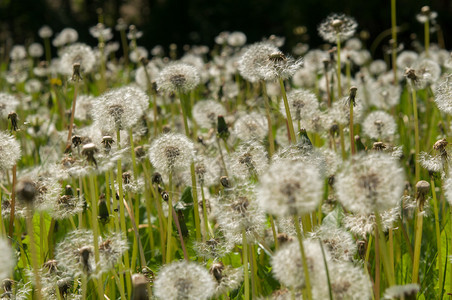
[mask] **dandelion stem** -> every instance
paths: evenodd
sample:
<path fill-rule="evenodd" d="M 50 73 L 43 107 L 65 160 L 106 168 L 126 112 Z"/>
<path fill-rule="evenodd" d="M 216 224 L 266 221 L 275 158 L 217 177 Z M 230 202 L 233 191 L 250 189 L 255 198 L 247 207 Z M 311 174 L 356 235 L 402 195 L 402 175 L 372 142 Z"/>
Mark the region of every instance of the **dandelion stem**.
<path fill-rule="evenodd" d="M 427 18 L 426 22 L 424 24 L 424 41 L 425 53 L 427 57 L 429 56 L 429 52 L 430 36 L 430 31 L 429 26 L 430 20 Z"/>
<path fill-rule="evenodd" d="M 276 228 L 273 216 L 271 215 L 269 215 L 269 218 L 272 230 L 273 238 L 274 238 L 275 248 L 277 251 L 279 248 L 279 243 L 278 241 Z"/>
<path fill-rule="evenodd" d="M 77 78 L 74 83 L 74 92 L 72 104 L 71 114 L 69 127 L 67 140 L 66 145 L 66 149 L 69 149 L 71 145 L 72 141 L 71 142 L 73 127 L 74 119 L 76 104 L 77 97 L 79 85 Z"/>
<path fill-rule="evenodd" d="M 333 300 L 333 297 L 331 285 L 330 276 L 327 264 L 327 260 L 325 254 L 325 253 L 322 242 L 319 238 L 320 249 L 321 247 L 322 255 L 323 259 L 326 273 L 327 280 L 329 293 L 329 299 L 332 300 Z"/>
<path fill-rule="evenodd" d="M 296 144 L 296 137 L 293 125 L 293 123 L 288 102 L 287 95 L 285 89 L 284 82 L 282 78 L 279 78 L 279 81 L 284 103 L 286 115 L 287 124 L 289 131 L 289 136 L 292 144 Z"/>
<path fill-rule="evenodd" d="M 169 175 L 169 184 L 168 182 L 169 187 L 168 208 L 167 232 L 167 240 L 166 259 L 166 263 L 170 263 L 171 261 L 171 252 L 172 232 L 172 207 L 173 209 L 172 202 L 173 195 L 172 176 L 172 172 L 170 172 Z"/>
<path fill-rule="evenodd" d="M 378 232 L 378 240 L 380 253 L 380 258 L 382 259 L 384 270 L 388 284 L 391 286 L 395 284 L 395 280 L 390 263 L 388 259 L 386 243 L 385 237 L 382 228 L 381 217 L 379 213 L 375 211 L 375 216 Z"/>
<path fill-rule="evenodd" d="M 39 262 L 38 255 L 35 242 L 33 220 L 33 207 L 27 207 L 26 224 L 29 237 L 29 243 L 31 255 L 31 259 L 35 281 L 35 289 L 34 291 L 36 299 L 40 300 L 42 297 L 41 291 L 42 289 L 41 281 L 39 273 Z"/>
<path fill-rule="evenodd" d="M 172 212 L 174 221 L 178 232 L 179 238 L 181 242 L 181 247 L 183 251 L 184 259 L 188 261 L 190 261 L 189 260 L 183 237 L 182 232 L 178 218 L 178 216 L 174 208 L 172 208 Z"/>
<path fill-rule="evenodd" d="M 307 299 L 312 300 L 312 294 L 310 280 L 309 271 L 306 257 L 303 244 L 303 238 L 299 222 L 298 216 L 294 215 L 296 216 L 293 216 L 293 220 L 297 234 L 298 241 L 300 250 L 303 268 L 304 275 L 305 279 L 305 286 L 306 286 L 305 290 L 307 294 Z"/>
<path fill-rule="evenodd" d="M 203 184 L 201 184 L 201 191 L 202 203 L 203 215 L 204 227 L 204 231 L 203 242 L 204 242 L 209 239 L 209 229 L 210 229 L 207 212 L 206 201 L 205 197 Z"/>
<path fill-rule="evenodd" d="M 15 164 L 12 169 L 12 178 L 13 176 L 12 187 L 11 191 L 10 216 L 9 230 L 8 237 L 13 238 L 14 225 L 15 211 L 15 206 L 16 206 L 15 202 L 16 197 L 16 193 L 15 189 L 17 181 L 16 173 L 17 165 Z"/>
<path fill-rule="evenodd" d="M 354 119 L 353 121 L 354 113 L 354 101 L 350 101 L 350 105 L 349 103 L 350 109 L 350 121 L 349 125 L 350 131 L 350 141 L 351 153 L 353 156 L 356 152 L 355 148 L 354 129 Z"/>
<path fill-rule="evenodd" d="M 338 98 L 339 100 L 342 96 L 341 76 L 341 60 L 340 56 L 341 48 L 341 42 L 339 32 L 336 34 L 337 46 L 337 78 L 338 94 Z"/>
<path fill-rule="evenodd" d="M 99 239 L 98 216 L 98 204 L 96 195 L 96 191 L 94 181 L 94 174 L 90 174 L 89 177 L 91 205 L 92 228 L 93 230 L 94 251 L 96 266 L 100 268 Z M 99 277 L 97 284 L 98 294 L 99 298 L 103 298 L 104 292 L 103 290 L 102 277 Z"/>
<path fill-rule="evenodd" d="M 439 270 L 439 287 L 441 291 L 443 288 L 443 282 L 444 280 L 443 275 L 444 275 L 442 271 L 441 272 L 442 264 L 442 257 L 441 242 L 441 238 L 439 220 L 438 204 L 437 197 L 435 189 L 435 182 L 433 176 L 431 176 L 431 188 L 433 200 L 433 204 L 435 220 L 435 226 L 436 238 L 438 255 L 437 255 Z"/>
<path fill-rule="evenodd" d="M 267 121 L 268 127 L 268 135 L 269 151 L 269 155 L 270 159 L 272 157 L 274 152 L 275 152 L 275 148 L 273 134 L 270 106 L 270 101 L 267 93 L 266 84 L 264 81 L 261 81 L 262 90 L 264 99 L 264 102 L 266 110 Z"/>
<path fill-rule="evenodd" d="M 249 284 L 248 255 L 248 247 L 246 235 L 246 230 L 242 228 L 242 258 L 244 269 L 244 274 L 245 294 L 245 300 L 249 300 L 250 298 L 250 293 L 249 288 L 250 290 Z"/>
<path fill-rule="evenodd" d="M 396 14 L 396 0 L 391 0 L 391 21 L 392 41 L 392 60 L 393 78 L 394 76 L 393 84 L 396 85 L 397 83 L 397 35 Z"/>
<path fill-rule="evenodd" d="M 414 87 L 414 86 L 411 87 L 412 95 L 413 107 L 414 121 L 415 141 L 415 183 L 419 182 L 420 178 L 420 172 L 419 155 L 420 151 L 419 134 L 419 124 L 418 117 L 417 100 L 416 91 Z"/>

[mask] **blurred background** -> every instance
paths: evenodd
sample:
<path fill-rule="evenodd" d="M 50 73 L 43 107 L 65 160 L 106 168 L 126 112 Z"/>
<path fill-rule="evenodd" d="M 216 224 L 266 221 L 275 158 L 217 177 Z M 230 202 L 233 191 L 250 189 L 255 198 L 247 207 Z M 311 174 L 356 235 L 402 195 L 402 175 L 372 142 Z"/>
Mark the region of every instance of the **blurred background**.
<path fill-rule="evenodd" d="M 317 25 L 331 12 L 342 12 L 354 17 L 359 25 L 358 33 L 368 47 L 377 57 L 381 55 L 390 38 L 390 0 L 357 1 L 353 0 L 233 0 L 113 0 L 106 1 L 91 0 L 0 0 L 0 43 L 10 43 L 27 44 L 40 40 L 36 33 L 43 24 L 49 25 L 55 33 L 66 27 L 76 28 L 79 33 L 79 41 L 95 46 L 97 42 L 89 33 L 89 28 L 98 22 L 99 13 L 101 13 L 107 26 L 114 27 L 118 18 L 123 18 L 127 23 L 136 25 L 139 31 L 143 31 L 143 37 L 137 41 L 139 45 L 150 49 L 156 45 L 161 45 L 167 48 L 171 42 L 181 47 L 186 44 L 213 46 L 215 37 L 222 31 L 241 31 L 245 33 L 249 43 L 258 41 L 273 34 L 286 37 L 285 51 L 289 50 L 298 42 L 308 43 L 311 48 L 320 47 L 323 42 L 317 34 Z M 432 34 L 432 42 L 439 42 L 449 49 L 452 42 L 452 0 L 419 1 L 415 0 L 397 0 L 397 23 L 400 27 L 399 42 L 403 42 L 406 49 L 412 47 L 412 42 L 417 39 L 423 41 L 423 25 L 416 21 L 416 15 L 424 5 L 429 5 L 433 11 L 438 11 L 437 32 Z M 115 39 L 119 41 L 119 34 L 115 30 Z"/>

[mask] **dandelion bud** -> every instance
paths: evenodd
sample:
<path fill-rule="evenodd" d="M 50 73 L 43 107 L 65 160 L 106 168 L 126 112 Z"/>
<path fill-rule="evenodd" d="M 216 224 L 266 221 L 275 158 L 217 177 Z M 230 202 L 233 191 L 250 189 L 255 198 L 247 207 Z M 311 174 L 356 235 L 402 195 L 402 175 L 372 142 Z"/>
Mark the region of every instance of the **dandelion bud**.
<path fill-rule="evenodd" d="M 99 209 L 98 214 L 98 218 L 102 224 L 104 224 L 108 223 L 109 219 L 109 213 L 107 205 L 104 197 L 99 200 L 98 205 Z"/>
<path fill-rule="evenodd" d="M 443 138 L 443 139 L 437 141 L 433 146 L 434 149 L 439 152 L 442 158 L 446 159 L 448 158 L 448 154 L 446 150 L 448 143 L 446 139 L 447 138 Z"/>
<path fill-rule="evenodd" d="M 140 274 L 133 274 L 132 277 L 133 293 L 132 300 L 148 300 L 149 298 L 148 294 L 147 287 L 149 284 L 148 280 L 144 275 Z"/>
<path fill-rule="evenodd" d="M 90 256 L 92 251 L 91 247 L 87 246 L 85 246 L 80 249 L 79 248 L 80 262 L 82 265 L 83 270 L 87 275 L 91 270 L 91 269 L 89 261 Z"/>
<path fill-rule="evenodd" d="M 355 106 L 355 100 L 357 91 L 357 87 L 353 86 L 350 89 L 349 93 L 348 104 L 353 103 L 353 106 Z"/>
<path fill-rule="evenodd" d="M 153 172 L 152 179 L 152 183 L 155 184 L 161 184 L 163 182 L 161 174 L 157 172 L 155 172 L 154 174 Z"/>
<path fill-rule="evenodd" d="M 18 129 L 18 116 L 16 112 L 13 111 L 8 114 L 8 119 L 12 120 L 11 121 L 11 125 L 12 125 L 11 131 L 17 131 Z"/>
<path fill-rule="evenodd" d="M 279 245 L 281 245 L 281 246 L 288 242 L 291 242 L 292 240 L 292 238 L 288 235 L 285 233 L 278 233 L 277 238 Z"/>
<path fill-rule="evenodd" d="M 65 195 L 71 196 L 75 195 L 74 194 L 72 187 L 70 185 L 66 185 L 65 190 Z"/>
<path fill-rule="evenodd" d="M 97 168 L 97 163 L 94 157 L 94 154 L 98 151 L 96 146 L 92 143 L 87 143 L 89 144 L 84 145 L 82 149 L 82 154 L 86 156 L 88 162 L 91 163 L 93 163 Z"/>
<path fill-rule="evenodd" d="M 72 81 L 77 82 L 82 79 L 80 72 L 80 63 L 74 63 L 73 66 L 73 68 Z"/>
<path fill-rule="evenodd" d="M 30 205 L 33 203 L 36 198 L 37 194 L 38 196 L 38 191 L 35 182 L 29 179 L 22 179 L 17 183 L 16 188 L 16 196 L 18 200 Z"/>
<path fill-rule="evenodd" d="M 137 159 L 142 159 L 145 155 L 146 154 L 144 149 L 143 146 L 136 146 L 134 152 L 135 150 L 135 155 Z"/>
<path fill-rule="evenodd" d="M 220 181 L 221 185 L 225 188 L 231 188 L 231 185 L 228 177 L 226 176 L 222 176 L 221 178 L 220 176 Z"/>
<path fill-rule="evenodd" d="M 372 150 L 381 151 L 385 150 L 386 149 L 386 145 L 382 142 L 375 142 L 373 145 Z"/>
<path fill-rule="evenodd" d="M 229 132 L 228 127 L 224 118 L 222 115 L 218 115 L 217 120 L 217 135 L 221 138 L 225 140 L 229 137 L 230 133 Z"/>
<path fill-rule="evenodd" d="M 423 211 L 425 201 L 427 200 L 427 193 L 428 193 L 430 189 L 430 185 L 427 181 L 423 180 L 420 180 L 416 185 L 417 192 L 416 197 L 416 201 L 418 202 L 418 206 L 420 211 Z"/>
<path fill-rule="evenodd" d="M 161 194 L 162 199 L 166 202 L 169 200 L 169 195 L 167 191 L 162 191 Z"/>
<path fill-rule="evenodd" d="M 82 144 L 82 137 L 78 135 L 74 135 L 73 137 L 72 135 L 72 144 L 75 148 Z"/>
<path fill-rule="evenodd" d="M 132 174 L 129 172 L 124 172 L 122 175 L 123 182 L 124 184 L 128 184 L 130 183 L 132 178 Z"/>
<path fill-rule="evenodd" d="M 111 147 L 114 142 L 113 138 L 110 136 L 104 136 L 101 143 L 104 145 L 105 152 L 108 153 L 110 152 L 111 148 Z"/>
<path fill-rule="evenodd" d="M 215 264 L 214 262 L 210 268 L 209 272 L 213 275 L 218 282 L 220 282 L 222 278 L 222 273 L 224 269 L 224 265 L 221 261 L 216 263 Z"/>

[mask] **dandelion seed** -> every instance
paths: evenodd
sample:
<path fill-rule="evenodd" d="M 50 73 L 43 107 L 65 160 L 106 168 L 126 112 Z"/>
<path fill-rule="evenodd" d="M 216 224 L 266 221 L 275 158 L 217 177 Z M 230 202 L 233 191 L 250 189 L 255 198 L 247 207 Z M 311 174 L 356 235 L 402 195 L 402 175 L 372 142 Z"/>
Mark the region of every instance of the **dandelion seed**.
<path fill-rule="evenodd" d="M 195 262 L 179 261 L 164 266 L 160 271 L 154 283 L 154 292 L 156 297 L 160 299 L 207 299 L 213 296 L 215 289 L 215 283 L 213 278 L 205 268 Z"/>

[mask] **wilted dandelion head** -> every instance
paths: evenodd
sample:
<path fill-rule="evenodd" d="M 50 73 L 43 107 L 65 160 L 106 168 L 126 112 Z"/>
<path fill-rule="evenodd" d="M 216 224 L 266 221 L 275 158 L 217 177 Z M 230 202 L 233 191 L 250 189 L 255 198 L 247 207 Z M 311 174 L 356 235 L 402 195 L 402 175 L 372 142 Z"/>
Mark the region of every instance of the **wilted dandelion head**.
<path fill-rule="evenodd" d="M 352 37 L 355 33 L 357 26 L 355 19 L 349 16 L 342 14 L 330 14 L 318 27 L 318 32 L 321 37 L 327 42 L 332 43 L 336 43 L 338 39 L 342 42 L 347 40 Z"/>
<path fill-rule="evenodd" d="M 383 153 L 375 153 L 371 154 L 361 154 L 353 156 L 350 160 L 346 162 L 342 170 L 336 177 L 335 186 L 338 199 L 346 209 L 356 213 L 369 214 L 376 211 L 381 212 L 396 206 L 402 195 L 404 188 L 404 182 L 405 178 L 403 169 L 399 165 L 395 159 L 388 155 Z"/>
<path fill-rule="evenodd" d="M 271 259 L 272 271 L 273 274 L 280 283 L 292 288 L 298 289 L 305 287 L 305 280 L 304 271 L 299 244 L 298 242 L 288 242 L 277 251 L 276 251 Z M 322 253 L 319 242 L 315 240 L 304 240 L 303 244 L 307 262 L 310 279 L 311 282 L 315 282 L 319 278 L 326 276 L 325 271 L 324 259 Z"/>
<path fill-rule="evenodd" d="M 80 64 L 82 74 L 90 73 L 93 69 L 96 62 L 96 58 L 90 46 L 80 43 L 78 43 L 67 47 L 63 49 L 59 63 L 59 71 L 60 73 L 68 76 L 73 74 L 73 65 L 77 63 Z"/>
<path fill-rule="evenodd" d="M 209 129 L 212 128 L 216 128 L 217 120 L 218 120 L 218 116 L 222 115 L 222 116 L 226 115 L 226 110 L 222 104 L 217 101 L 213 100 L 201 100 L 196 103 L 193 107 L 192 111 L 193 113 L 193 117 L 196 122 L 201 128 L 205 128 Z"/>
<path fill-rule="evenodd" d="M 435 102 L 439 109 L 443 112 L 451 116 L 452 112 L 452 74 L 448 74 L 448 75 L 442 78 L 441 79 L 438 83 L 435 93 Z"/>
<path fill-rule="evenodd" d="M 396 123 L 393 117 L 387 113 L 383 111 L 374 111 L 367 116 L 364 120 L 362 124 L 363 132 L 368 136 L 373 139 L 380 140 L 392 140 L 397 129 Z"/>
<path fill-rule="evenodd" d="M 267 152 L 263 146 L 259 142 L 253 141 L 249 141 L 243 143 L 239 145 L 237 149 L 231 156 L 231 164 L 230 169 L 234 176 L 239 179 L 244 180 L 251 178 L 256 178 L 267 168 L 268 164 Z"/>
<path fill-rule="evenodd" d="M 169 133 L 162 135 L 153 141 L 149 150 L 149 157 L 152 164 L 159 172 L 167 174 L 173 172 L 185 170 L 189 167 L 194 157 L 194 145 L 192 141 L 183 134 L 175 133 Z"/>
<path fill-rule="evenodd" d="M 280 217 L 310 213 L 315 210 L 319 203 L 323 194 L 323 181 L 320 176 L 318 171 L 313 165 L 287 160 L 281 160 L 272 164 L 270 167 L 260 178 L 257 198 L 261 207 L 268 213 Z"/>
<path fill-rule="evenodd" d="M 207 299 L 213 296 L 215 289 L 215 283 L 213 278 L 205 268 L 197 263 L 185 261 L 179 261 L 163 266 L 157 276 L 157 278 L 154 283 L 154 292 L 156 297 L 160 299 L 166 299 L 170 300 L 175 299 L 188 299 L 192 300 L 199 299 Z"/>
<path fill-rule="evenodd" d="M 171 93 L 172 92 L 180 92 L 184 93 L 192 90 L 198 85 L 200 81 L 200 77 L 197 69 L 190 65 L 183 63 L 175 63 L 169 65 L 162 69 L 156 82 L 157 84 L 157 88 L 159 91 Z"/>
<path fill-rule="evenodd" d="M 243 115 L 235 122 L 233 130 L 236 136 L 240 139 L 244 141 L 252 139 L 256 139 L 257 140 L 262 141 L 268 132 L 267 120 L 265 116 L 259 113 L 255 112 L 251 112 L 250 114 Z"/>
<path fill-rule="evenodd" d="M 21 149 L 20 145 L 13 136 L 8 133 L 0 131 L 0 170 L 7 170 L 12 168 L 17 162 L 21 157 Z"/>

